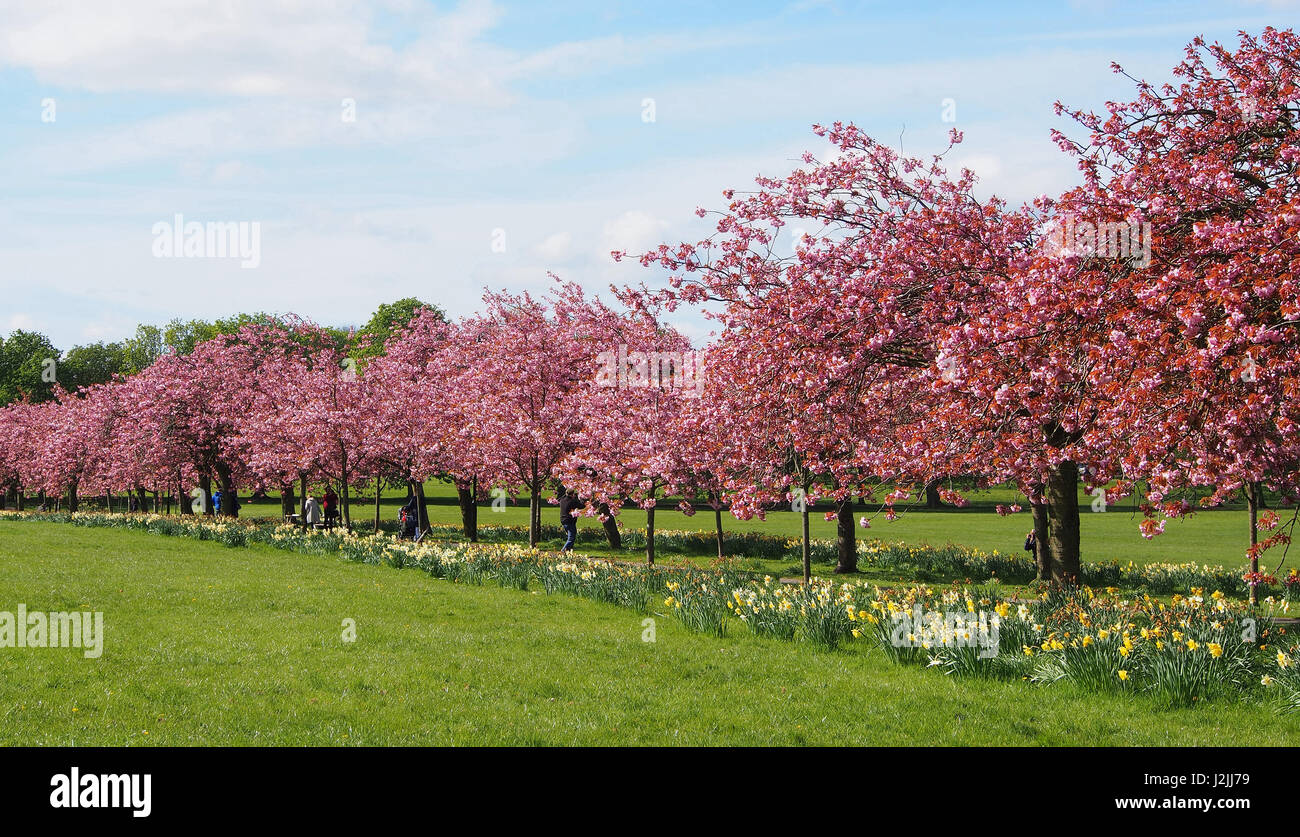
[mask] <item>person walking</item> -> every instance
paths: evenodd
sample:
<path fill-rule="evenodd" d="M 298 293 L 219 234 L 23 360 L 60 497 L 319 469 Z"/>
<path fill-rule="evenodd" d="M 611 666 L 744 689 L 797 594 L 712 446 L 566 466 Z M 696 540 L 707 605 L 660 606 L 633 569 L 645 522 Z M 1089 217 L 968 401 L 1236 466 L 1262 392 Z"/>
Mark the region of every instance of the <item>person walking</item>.
<path fill-rule="evenodd" d="M 332 529 L 336 522 L 338 511 L 338 498 L 332 488 L 327 487 L 323 499 L 323 508 L 325 524 L 327 529 Z"/>
<path fill-rule="evenodd" d="M 575 544 L 577 536 L 577 522 L 576 515 L 580 505 L 576 492 L 571 489 L 562 495 L 559 502 L 561 523 L 566 539 L 561 551 L 566 552 L 572 550 Z"/>
<path fill-rule="evenodd" d="M 321 523 L 321 512 L 320 507 L 317 501 L 314 497 L 309 495 L 304 503 L 304 518 L 306 525 L 313 528 Z"/>

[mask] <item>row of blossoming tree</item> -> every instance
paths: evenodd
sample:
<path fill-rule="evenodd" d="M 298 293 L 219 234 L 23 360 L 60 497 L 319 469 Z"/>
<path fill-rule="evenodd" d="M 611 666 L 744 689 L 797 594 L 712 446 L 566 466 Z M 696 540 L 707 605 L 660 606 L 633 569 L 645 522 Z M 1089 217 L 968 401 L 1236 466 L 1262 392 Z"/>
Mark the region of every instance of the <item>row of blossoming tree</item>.
<path fill-rule="evenodd" d="M 1056 107 L 1083 129 L 1079 139 L 1054 131 L 1056 144 L 1079 163 L 1081 186 L 1019 206 L 978 196 L 972 172 L 949 173 L 940 154 L 928 160 L 906 158 L 846 123 L 815 129 L 835 150 L 781 178 L 760 177 L 750 194 L 729 193 L 711 237 L 629 255 L 669 273 L 669 281 L 616 290 L 618 310 L 563 282 L 545 299 L 489 293 L 482 312 L 453 324 L 421 314 L 362 367 L 337 353 L 314 325 L 290 319 L 207 341 L 187 355 L 167 355 L 136 376 L 0 412 L 0 481 L 57 495 L 124 489 L 237 493 L 238 486 L 279 488 L 291 507 L 294 488 L 323 477 L 342 488 L 344 519 L 351 526 L 350 485 L 407 482 L 418 495 L 430 476 L 456 484 L 468 537 L 474 537 L 477 502 L 495 486 L 530 497 L 530 541 L 539 541 L 541 490 L 552 481 L 574 488 L 606 522 L 628 503 L 646 510 L 650 561 L 656 504 L 666 496 L 714 510 L 720 542 L 722 510 L 744 519 L 792 502 L 804 513 L 806 575 L 809 506 L 823 500 L 839 523 L 839 571 L 855 570 L 853 498 L 878 502 L 884 516 L 952 473 L 1020 487 L 1034 522 L 1039 577 L 1064 583 L 1080 574 L 1079 484 L 1110 501 L 1136 493 L 1148 538 L 1172 518 L 1243 492 L 1249 508 L 1251 573 L 1266 547 L 1288 543 L 1291 528 L 1258 507 L 1265 487 L 1294 502 L 1300 482 L 1300 284 L 1297 280 L 1300 38 L 1269 28 L 1233 50 L 1195 40 L 1166 86 L 1137 81 L 1133 101 L 1107 104 L 1105 115 Z M 663 320 L 682 305 L 702 307 L 718 324 L 702 376 L 686 381 L 692 347 Z"/>

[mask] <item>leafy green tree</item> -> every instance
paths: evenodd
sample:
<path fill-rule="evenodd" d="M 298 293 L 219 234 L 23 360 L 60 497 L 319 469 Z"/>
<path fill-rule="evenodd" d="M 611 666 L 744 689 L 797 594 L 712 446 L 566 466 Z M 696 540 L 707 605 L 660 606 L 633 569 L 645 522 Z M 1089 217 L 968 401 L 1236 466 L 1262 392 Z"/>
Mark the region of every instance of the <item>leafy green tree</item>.
<path fill-rule="evenodd" d="M 163 329 L 162 341 L 165 348 L 170 349 L 179 355 L 187 355 L 192 353 L 196 345 L 217 336 L 219 332 L 215 325 L 206 321 L 196 319 L 185 321 L 178 319 L 173 319 Z"/>
<path fill-rule="evenodd" d="M 69 391 L 98 384 L 108 383 L 117 375 L 129 374 L 126 352 L 122 343 L 109 343 L 100 342 L 71 348 L 59 363 L 58 372 L 58 382 Z"/>
<path fill-rule="evenodd" d="M 123 353 L 125 364 L 124 373 L 129 374 L 136 374 L 151 365 L 164 351 L 163 330 L 156 326 L 142 324 L 137 327 L 135 335 L 123 341 Z"/>
<path fill-rule="evenodd" d="M 213 324 L 217 333 L 227 335 L 234 335 L 241 329 L 250 325 L 279 326 L 282 318 L 263 312 L 249 313 L 240 313 L 230 317 L 217 319 Z"/>
<path fill-rule="evenodd" d="M 55 382 L 58 378 L 58 361 L 60 353 L 45 335 L 16 329 L 6 338 L 0 338 L 0 406 L 20 400 L 25 396 L 35 402 L 46 401 L 53 397 Z"/>
<path fill-rule="evenodd" d="M 404 330 L 421 310 L 430 310 L 441 320 L 446 321 L 445 312 L 439 307 L 411 297 L 380 305 L 366 326 L 354 335 L 351 355 L 360 359 L 380 356 L 384 354 L 384 348 L 390 338 Z"/>

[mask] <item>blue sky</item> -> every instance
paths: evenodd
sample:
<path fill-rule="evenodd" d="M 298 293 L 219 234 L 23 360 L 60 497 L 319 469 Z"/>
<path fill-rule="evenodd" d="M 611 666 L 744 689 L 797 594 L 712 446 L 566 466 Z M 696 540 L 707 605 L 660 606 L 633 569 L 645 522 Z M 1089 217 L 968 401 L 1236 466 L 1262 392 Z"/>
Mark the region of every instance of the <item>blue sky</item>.
<path fill-rule="evenodd" d="M 802 151 L 826 149 L 808 130 L 814 122 L 851 121 L 912 155 L 940 151 L 951 126 L 966 134 L 951 160 L 980 174 L 981 188 L 1019 202 L 1075 184 L 1074 165 L 1049 142 L 1054 100 L 1100 110 L 1108 98 L 1131 98 L 1129 85 L 1108 70 L 1112 60 L 1150 81 L 1164 81 L 1192 36 L 1234 43 L 1236 30 L 1296 26 L 1297 7 L 1288 2 L 1140 3 L 854 3 L 841 0 L 761 3 L 495 2 L 212 0 L 207 2 L 2 0 L 0 21 L 0 335 L 18 327 L 43 331 L 60 346 L 127 337 L 138 323 L 258 310 L 296 313 L 329 325 L 362 324 L 379 302 L 416 295 L 460 315 L 476 310 L 483 288 L 545 290 L 548 269 L 594 290 L 659 278 L 655 272 L 609 260 L 611 248 L 640 249 L 707 233 L 694 208 L 722 206 L 721 190 L 790 171 Z M 246 270 L 234 259 L 156 259 L 151 227 L 180 213 L 186 220 L 259 223 L 261 263 Z M 685 314 L 678 324 L 697 340 L 708 334 L 703 321 Z M 356 101 L 356 121 L 342 119 L 344 98 Z M 955 105 L 955 122 L 944 122 L 944 99 Z"/>

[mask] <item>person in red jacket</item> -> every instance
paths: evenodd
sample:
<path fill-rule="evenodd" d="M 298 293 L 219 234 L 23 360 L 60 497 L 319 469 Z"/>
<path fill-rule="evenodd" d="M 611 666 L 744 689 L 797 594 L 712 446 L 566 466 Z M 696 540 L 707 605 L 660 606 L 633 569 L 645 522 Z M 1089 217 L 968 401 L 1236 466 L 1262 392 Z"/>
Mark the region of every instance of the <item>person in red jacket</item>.
<path fill-rule="evenodd" d="M 337 520 L 338 512 L 338 498 L 333 489 L 327 487 L 326 491 L 323 497 L 322 509 L 324 513 L 325 522 L 327 529 L 332 529 Z"/>

